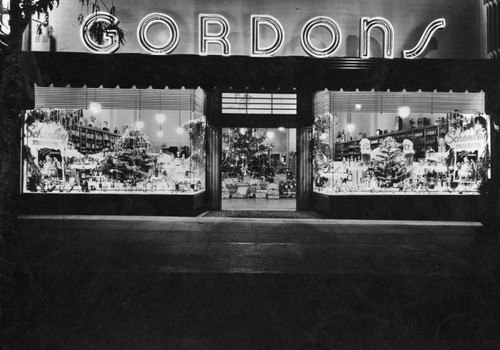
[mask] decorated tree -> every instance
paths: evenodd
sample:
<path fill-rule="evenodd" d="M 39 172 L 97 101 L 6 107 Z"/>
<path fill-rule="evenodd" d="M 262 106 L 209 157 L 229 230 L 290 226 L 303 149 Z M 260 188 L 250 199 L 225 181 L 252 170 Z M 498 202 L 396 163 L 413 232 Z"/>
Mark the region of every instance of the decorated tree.
<path fill-rule="evenodd" d="M 313 128 L 313 167 L 314 177 L 318 178 L 321 172 L 328 172 L 334 160 L 334 150 L 328 139 L 328 136 L 334 123 L 334 117 L 329 113 L 315 117 Z"/>
<path fill-rule="evenodd" d="M 266 129 L 236 129 L 230 129 L 229 134 L 225 136 L 227 140 L 223 149 L 222 156 L 222 162 L 221 166 L 222 172 L 227 173 L 229 177 L 236 177 L 251 176 L 255 178 L 268 177 L 274 175 L 274 170 L 271 166 L 269 160 L 269 155 L 274 146 L 267 138 Z"/>
<path fill-rule="evenodd" d="M 199 174 L 203 173 L 205 169 L 206 159 L 206 121 L 204 116 L 196 119 L 190 120 L 184 124 L 184 128 L 189 134 L 192 148 L 190 158 L 191 163 L 192 171 Z"/>
<path fill-rule="evenodd" d="M 35 158 L 32 154 L 30 147 L 24 144 L 23 157 L 26 162 L 27 170 L 28 177 L 27 175 L 27 188 L 29 191 L 36 192 L 38 187 L 41 183 L 42 177 L 41 170 L 38 164 L 36 163 Z"/>
<path fill-rule="evenodd" d="M 152 154 L 152 148 L 150 140 L 145 133 L 140 130 L 133 127 L 129 126 L 115 144 L 115 150 L 114 154 L 109 155 L 101 162 L 100 169 L 104 174 L 109 174 L 115 172 L 121 173 L 125 179 L 129 180 L 135 183 L 148 177 L 155 164 L 156 159 Z"/>
<path fill-rule="evenodd" d="M 405 166 L 405 160 L 402 152 L 398 144 L 395 139 L 391 137 L 385 138 L 380 147 L 374 150 L 374 159 L 368 169 L 367 173 L 376 177 L 380 187 L 398 187 L 403 184 L 403 180 L 410 176 L 410 174 Z"/>

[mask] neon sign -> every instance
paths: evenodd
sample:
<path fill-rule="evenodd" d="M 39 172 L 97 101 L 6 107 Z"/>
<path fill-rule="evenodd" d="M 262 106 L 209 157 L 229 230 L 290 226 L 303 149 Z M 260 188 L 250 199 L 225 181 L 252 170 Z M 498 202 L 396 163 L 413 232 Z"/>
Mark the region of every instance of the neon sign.
<path fill-rule="evenodd" d="M 362 17 L 360 21 L 360 58 L 370 58 L 370 39 L 369 32 L 374 28 L 378 28 L 382 29 L 384 41 L 383 45 L 384 49 L 383 53 L 383 57 L 391 59 L 394 58 L 394 30 L 392 25 L 389 21 L 384 18 L 380 17 L 368 18 L 370 17 Z"/>
<path fill-rule="evenodd" d="M 251 15 L 251 56 L 258 56 L 262 57 L 267 56 L 271 56 L 278 51 L 281 47 L 283 43 L 284 39 L 284 31 L 282 26 L 280 22 L 274 17 L 267 15 Z M 275 37 L 274 43 L 265 48 L 261 48 L 259 44 L 259 34 L 261 25 L 269 26 L 273 30 Z"/>
<path fill-rule="evenodd" d="M 321 58 L 331 56 L 337 50 L 340 45 L 341 41 L 341 30 L 337 23 L 332 19 L 328 17 L 319 16 L 311 19 L 305 24 L 302 30 L 301 37 L 301 44 L 303 48 L 306 53 L 313 57 Z M 311 42 L 311 33 L 313 29 L 319 27 L 323 27 L 329 31 L 332 37 L 332 43 L 324 49 L 319 49 L 314 46 Z"/>
<path fill-rule="evenodd" d="M 85 18 L 82 24 L 80 34 L 81 34 L 81 38 L 85 46 L 91 51 L 95 53 L 104 54 L 116 52 L 120 48 L 118 33 L 114 30 L 107 30 L 104 35 L 102 43 L 99 43 L 94 40 L 90 34 L 90 28 L 97 22 L 102 22 L 109 25 L 116 24 L 118 23 L 118 19 L 114 16 L 106 12 L 97 12 L 91 14 Z"/>
<path fill-rule="evenodd" d="M 208 55 L 208 51 L 207 44 L 211 43 L 221 45 L 222 49 L 222 54 L 225 56 L 229 56 L 231 51 L 231 46 L 228 37 L 230 31 L 230 27 L 229 23 L 226 18 L 220 15 L 216 14 L 200 14 L 199 17 L 200 29 L 199 34 L 200 32 L 200 48 L 199 55 Z M 220 31 L 216 32 L 209 32 L 208 27 L 210 25 L 214 25 L 219 26 Z"/>
<path fill-rule="evenodd" d="M 151 13 L 143 18 L 139 24 L 137 34 L 140 45 L 146 50 L 152 54 L 161 55 L 170 53 L 177 47 L 179 40 L 179 30 L 174 20 L 168 15 L 161 13 Z M 170 40 L 161 45 L 156 45 L 151 42 L 148 37 L 148 31 L 151 26 L 157 24 L 162 24 L 167 27 L 170 32 Z"/>
<path fill-rule="evenodd" d="M 444 18 L 440 18 L 435 20 L 428 25 L 425 30 L 416 46 L 412 50 L 403 50 L 403 58 L 409 59 L 413 59 L 419 56 L 425 49 L 429 43 L 433 34 L 439 29 L 445 29 L 446 23 Z"/>
<path fill-rule="evenodd" d="M 172 53 L 178 45 L 180 38 L 180 31 L 174 19 L 166 14 L 162 13 L 152 13 L 145 16 L 138 25 L 137 35 L 140 46 L 149 53 L 157 55 L 164 55 Z M 320 58 L 332 57 L 342 43 L 342 31 L 338 24 L 331 18 L 324 16 L 318 16 L 312 18 L 305 23 L 301 31 L 300 42 L 303 50 L 310 56 Z M 250 56 L 255 57 L 270 57 L 277 53 L 284 44 L 285 32 L 282 25 L 278 19 L 269 15 L 250 15 Z M 227 56 L 231 56 L 230 29 L 229 21 L 223 16 L 218 14 L 199 14 L 199 55 L 209 55 L 209 48 L 213 51 L 213 46 L 220 46 L 218 53 Z M 370 33 L 372 29 L 378 29 L 382 31 L 383 37 L 383 57 L 389 59 L 394 58 L 394 44 L 395 32 L 391 22 L 382 17 L 361 17 L 359 31 L 359 58 L 370 58 Z M 90 36 L 90 27 L 96 22 L 103 22 L 107 24 L 116 24 L 119 20 L 114 16 L 105 12 L 97 12 L 86 17 L 81 27 L 81 38 L 86 48 L 94 53 L 112 53 L 118 50 L 120 45 L 118 35 L 115 30 L 108 30 L 105 34 L 103 43 L 98 43 Z M 425 50 L 435 32 L 446 27 L 445 18 L 439 18 L 430 23 L 425 30 L 416 46 L 409 50 L 403 50 L 402 55 L 404 59 L 413 59 L 419 57 Z M 149 39 L 148 30 L 155 24 L 162 24 L 169 33 L 169 39 L 161 44 L 155 44 Z M 320 27 L 326 29 L 332 37 L 331 42 L 324 48 L 317 47 L 312 41 L 312 32 Z M 263 47 L 261 41 L 261 35 L 260 31 L 262 27 L 270 28 L 274 36 L 271 44 Z M 0 29 L 4 28 L 0 21 Z"/>

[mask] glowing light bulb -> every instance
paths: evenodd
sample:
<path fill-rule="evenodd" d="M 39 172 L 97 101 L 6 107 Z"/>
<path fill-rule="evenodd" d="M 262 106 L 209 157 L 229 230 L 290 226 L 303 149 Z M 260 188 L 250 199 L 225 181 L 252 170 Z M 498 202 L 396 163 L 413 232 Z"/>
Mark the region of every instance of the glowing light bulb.
<path fill-rule="evenodd" d="M 177 127 L 176 130 L 177 134 L 180 135 L 184 133 L 184 128 L 181 127 Z"/>
<path fill-rule="evenodd" d="M 274 132 L 272 131 L 267 131 L 266 135 L 268 139 L 269 138 L 273 138 L 274 136 Z"/>
<path fill-rule="evenodd" d="M 162 130 L 158 130 L 160 131 L 157 131 L 157 136 L 160 138 L 164 136 L 164 132 Z"/>
<path fill-rule="evenodd" d="M 407 106 L 403 106 L 398 108 L 398 112 L 400 116 L 400 117 L 405 118 L 409 116 L 410 114 L 410 108 Z"/>
<path fill-rule="evenodd" d="M 355 127 L 356 126 L 352 123 L 350 123 L 346 125 L 346 128 L 349 133 L 352 133 L 354 131 Z"/>
<path fill-rule="evenodd" d="M 93 114 L 100 114 L 102 111 L 102 105 L 100 103 L 96 102 L 90 102 L 89 107 L 90 112 Z"/>
<path fill-rule="evenodd" d="M 285 130 L 285 128 L 284 127 L 280 127 L 277 129 L 281 132 L 284 132 Z"/>
<path fill-rule="evenodd" d="M 144 122 L 142 121 L 137 121 L 135 124 L 136 128 L 140 130 L 144 127 Z"/>
<path fill-rule="evenodd" d="M 355 110 L 361 110 L 362 108 L 362 104 L 355 104 Z"/>
<path fill-rule="evenodd" d="M 166 118 L 165 114 L 161 113 L 157 113 L 155 117 L 157 122 L 160 124 L 164 123 L 164 122 Z"/>

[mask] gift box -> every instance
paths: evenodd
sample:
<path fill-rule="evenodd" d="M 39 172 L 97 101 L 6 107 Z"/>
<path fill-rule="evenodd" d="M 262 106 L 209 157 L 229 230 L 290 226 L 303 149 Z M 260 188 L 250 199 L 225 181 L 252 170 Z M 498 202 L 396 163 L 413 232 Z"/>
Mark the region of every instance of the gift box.
<path fill-rule="evenodd" d="M 279 199 L 280 197 L 279 188 L 278 190 L 278 185 L 273 183 L 274 184 L 270 184 L 268 188 L 268 199 Z"/>
<path fill-rule="evenodd" d="M 237 189 L 235 193 L 232 194 L 232 198 L 247 198 L 248 194 L 249 186 L 248 184 L 243 184 L 243 183 L 237 185 Z"/>
<path fill-rule="evenodd" d="M 230 197 L 230 191 L 226 188 L 222 188 L 222 198 L 225 199 L 229 199 Z"/>
<path fill-rule="evenodd" d="M 267 190 L 257 190 L 256 195 L 255 193 L 256 198 L 263 199 L 267 198 Z"/>

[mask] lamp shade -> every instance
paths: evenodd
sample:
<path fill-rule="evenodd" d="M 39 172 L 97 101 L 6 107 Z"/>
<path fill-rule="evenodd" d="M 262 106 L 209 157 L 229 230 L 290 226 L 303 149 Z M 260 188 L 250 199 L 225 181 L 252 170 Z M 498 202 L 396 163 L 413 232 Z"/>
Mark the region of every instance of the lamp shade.
<path fill-rule="evenodd" d="M 403 106 L 398 108 L 398 112 L 400 116 L 400 117 L 405 118 L 409 116 L 410 114 L 410 108 L 407 106 Z"/>
<path fill-rule="evenodd" d="M 96 102 L 90 102 L 89 107 L 90 112 L 93 114 L 100 114 L 102 111 L 102 105 L 100 103 Z"/>
<path fill-rule="evenodd" d="M 144 126 L 144 122 L 142 121 L 136 121 L 135 125 L 137 129 L 141 130 Z"/>
<path fill-rule="evenodd" d="M 163 124 L 166 118 L 165 114 L 161 113 L 157 113 L 155 117 L 157 122 L 160 124 Z"/>

